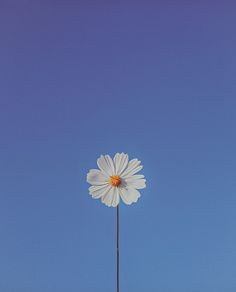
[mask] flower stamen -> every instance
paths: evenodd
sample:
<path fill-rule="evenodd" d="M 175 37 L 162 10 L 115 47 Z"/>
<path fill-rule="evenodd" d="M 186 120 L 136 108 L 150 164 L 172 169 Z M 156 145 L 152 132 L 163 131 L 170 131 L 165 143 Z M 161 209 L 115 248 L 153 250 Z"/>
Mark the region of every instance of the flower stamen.
<path fill-rule="evenodd" d="M 111 186 L 117 187 L 121 184 L 121 180 L 120 176 L 116 175 L 112 175 L 114 176 L 110 176 L 109 182 Z"/>

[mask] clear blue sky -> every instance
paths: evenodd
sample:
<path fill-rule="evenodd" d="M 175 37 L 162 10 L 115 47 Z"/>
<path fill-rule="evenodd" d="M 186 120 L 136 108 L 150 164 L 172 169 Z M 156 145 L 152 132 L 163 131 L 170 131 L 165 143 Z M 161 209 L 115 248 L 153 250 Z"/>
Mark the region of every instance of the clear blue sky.
<path fill-rule="evenodd" d="M 3 0 L 0 4 L 0 261 L 0 292 L 115 292 L 115 209 L 108 208 L 88 195 L 86 174 L 89 169 L 96 167 L 96 159 L 101 154 L 113 154 L 120 151 L 128 152 L 131 158 L 138 157 L 143 162 L 147 185 L 138 203 L 129 207 L 121 204 L 121 292 L 236 292 L 236 153 L 236 82 L 236 33 L 236 5 L 234 1 L 69 1 L 31 1 Z"/>

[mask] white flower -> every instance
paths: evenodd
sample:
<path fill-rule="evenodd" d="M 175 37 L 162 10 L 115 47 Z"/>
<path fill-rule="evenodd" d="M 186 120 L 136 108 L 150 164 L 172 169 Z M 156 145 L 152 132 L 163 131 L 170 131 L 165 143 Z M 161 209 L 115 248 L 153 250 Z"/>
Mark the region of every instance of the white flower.
<path fill-rule="evenodd" d="M 89 187 L 89 192 L 92 197 L 96 199 L 102 198 L 100 199 L 105 205 L 115 207 L 119 204 L 121 198 L 125 204 L 129 205 L 137 201 L 140 196 L 138 189 L 142 189 L 146 187 L 144 176 L 136 173 L 142 169 L 141 162 L 137 159 L 133 159 L 128 162 L 128 155 L 123 153 L 117 153 L 113 159 L 108 155 L 102 155 L 98 158 L 97 163 L 99 169 L 91 169 L 87 175 L 87 182 L 93 185 Z"/>

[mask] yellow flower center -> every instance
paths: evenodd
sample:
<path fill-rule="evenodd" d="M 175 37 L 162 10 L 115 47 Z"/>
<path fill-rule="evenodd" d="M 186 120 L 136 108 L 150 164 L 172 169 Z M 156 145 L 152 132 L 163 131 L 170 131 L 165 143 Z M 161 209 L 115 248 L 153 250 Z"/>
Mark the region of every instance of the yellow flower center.
<path fill-rule="evenodd" d="M 120 176 L 116 175 L 112 175 L 114 176 L 110 176 L 109 182 L 111 186 L 117 187 L 121 184 L 121 180 Z"/>

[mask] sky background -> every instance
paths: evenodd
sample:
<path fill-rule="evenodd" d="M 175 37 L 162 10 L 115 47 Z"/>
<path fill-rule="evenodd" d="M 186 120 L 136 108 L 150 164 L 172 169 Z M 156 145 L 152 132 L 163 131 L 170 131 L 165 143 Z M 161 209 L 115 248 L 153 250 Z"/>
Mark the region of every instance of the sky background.
<path fill-rule="evenodd" d="M 138 203 L 131 206 L 120 205 L 121 292 L 236 292 L 236 154 L 236 81 L 236 2 L 231 1 L 53 1 L 0 0 L 0 260 L 0 292 L 115 292 L 115 209 L 107 207 L 89 196 L 86 174 L 90 168 L 96 168 L 96 158 L 101 155 L 125 151 L 132 158 L 138 157 L 143 162 L 147 185 Z"/>

